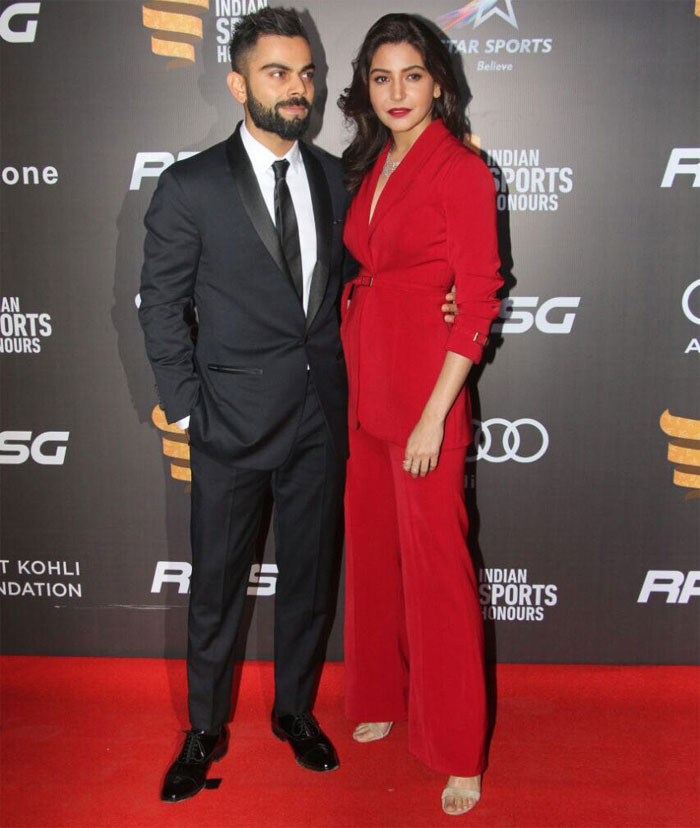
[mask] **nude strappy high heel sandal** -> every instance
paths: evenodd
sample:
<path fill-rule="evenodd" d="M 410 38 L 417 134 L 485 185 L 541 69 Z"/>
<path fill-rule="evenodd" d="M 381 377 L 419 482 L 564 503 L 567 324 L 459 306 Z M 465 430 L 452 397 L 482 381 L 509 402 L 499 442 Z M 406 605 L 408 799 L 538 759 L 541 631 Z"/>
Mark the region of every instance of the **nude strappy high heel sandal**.
<path fill-rule="evenodd" d="M 384 723 L 370 722 L 362 722 L 356 727 L 353 733 L 353 739 L 361 743 L 367 743 L 383 739 L 388 736 L 393 726 L 393 722 Z M 357 738 L 361 732 L 369 734 L 369 738 Z"/>
<path fill-rule="evenodd" d="M 442 792 L 441 799 L 443 811 L 448 815 L 457 816 L 465 814 L 474 808 L 478 802 L 481 796 L 480 792 L 469 788 L 454 786 L 446 786 Z M 459 810 L 449 811 L 445 809 L 445 800 L 450 797 L 461 798 L 471 800 L 471 804 L 466 807 Z"/>

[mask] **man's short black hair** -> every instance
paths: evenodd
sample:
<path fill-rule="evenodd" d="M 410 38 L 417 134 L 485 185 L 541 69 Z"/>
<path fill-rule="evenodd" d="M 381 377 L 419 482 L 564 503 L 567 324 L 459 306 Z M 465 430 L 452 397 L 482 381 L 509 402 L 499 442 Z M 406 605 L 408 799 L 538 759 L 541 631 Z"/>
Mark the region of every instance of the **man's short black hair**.
<path fill-rule="evenodd" d="M 308 37 L 304 29 L 298 14 L 294 9 L 278 7 L 265 7 L 242 18 L 235 26 L 229 48 L 232 70 L 245 75 L 247 53 L 255 46 L 260 36 L 265 35 L 273 35 L 289 37 L 301 37 L 308 42 Z"/>

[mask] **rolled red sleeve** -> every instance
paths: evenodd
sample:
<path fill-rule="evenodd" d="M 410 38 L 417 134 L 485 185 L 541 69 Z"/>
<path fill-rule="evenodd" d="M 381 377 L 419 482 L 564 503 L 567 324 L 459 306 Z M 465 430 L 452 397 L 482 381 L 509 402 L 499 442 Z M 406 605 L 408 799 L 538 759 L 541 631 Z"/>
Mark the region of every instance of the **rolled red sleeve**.
<path fill-rule="evenodd" d="M 500 275 L 496 223 L 496 195 L 494 182 L 490 172 L 482 160 L 466 149 L 451 166 L 444 180 L 444 199 L 446 220 L 447 254 L 455 285 L 458 311 L 447 342 L 447 350 L 458 353 L 478 363 L 481 359 L 492 321 L 498 316 L 500 305 L 497 293 L 504 282 Z"/>

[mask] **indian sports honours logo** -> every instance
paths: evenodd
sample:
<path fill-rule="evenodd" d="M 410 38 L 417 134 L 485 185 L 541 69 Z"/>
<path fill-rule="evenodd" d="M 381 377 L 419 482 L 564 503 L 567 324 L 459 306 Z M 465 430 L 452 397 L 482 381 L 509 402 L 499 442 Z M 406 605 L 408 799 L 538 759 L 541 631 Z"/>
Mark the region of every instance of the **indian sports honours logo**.
<path fill-rule="evenodd" d="M 527 568 L 481 568 L 479 572 L 479 593 L 482 615 L 485 620 L 500 621 L 544 621 L 546 609 L 556 606 L 558 602 L 558 585 L 551 583 L 541 583 L 531 582 Z"/>
<path fill-rule="evenodd" d="M 541 212 L 558 210 L 564 198 L 572 192 L 574 187 L 574 172 L 571 166 L 555 164 L 541 157 L 540 148 L 486 149 L 486 159 L 495 181 L 497 192 L 497 207 L 499 211 L 517 212 Z"/>
<path fill-rule="evenodd" d="M 215 0 L 215 25 L 217 33 L 216 40 L 216 58 L 218 63 L 228 64 L 229 60 L 228 46 L 230 42 L 233 29 L 242 17 L 260 10 L 268 5 L 268 0 Z"/>
<path fill-rule="evenodd" d="M 0 301 L 0 354 L 33 354 L 40 353 L 45 339 L 50 337 L 53 331 L 50 313 L 42 312 L 27 312 L 21 309 L 20 297 L 14 296 L 1 296 Z"/>

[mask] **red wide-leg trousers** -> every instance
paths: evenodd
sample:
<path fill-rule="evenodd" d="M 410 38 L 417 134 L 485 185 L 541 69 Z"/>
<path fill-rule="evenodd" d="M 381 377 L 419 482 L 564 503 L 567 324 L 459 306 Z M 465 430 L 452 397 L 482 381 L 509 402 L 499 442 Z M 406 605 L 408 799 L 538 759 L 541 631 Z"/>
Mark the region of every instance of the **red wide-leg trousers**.
<path fill-rule="evenodd" d="M 467 519 L 464 501 L 465 449 L 442 451 L 437 469 L 423 478 L 414 479 L 401 468 L 405 448 L 375 438 L 361 429 L 351 430 L 345 501 L 346 543 L 346 602 L 345 631 L 346 713 L 352 720 L 377 722 L 408 720 L 409 750 L 431 768 L 451 775 L 474 776 L 485 768 L 485 736 L 487 723 L 483 653 L 483 629 L 474 571 L 466 546 Z"/>

